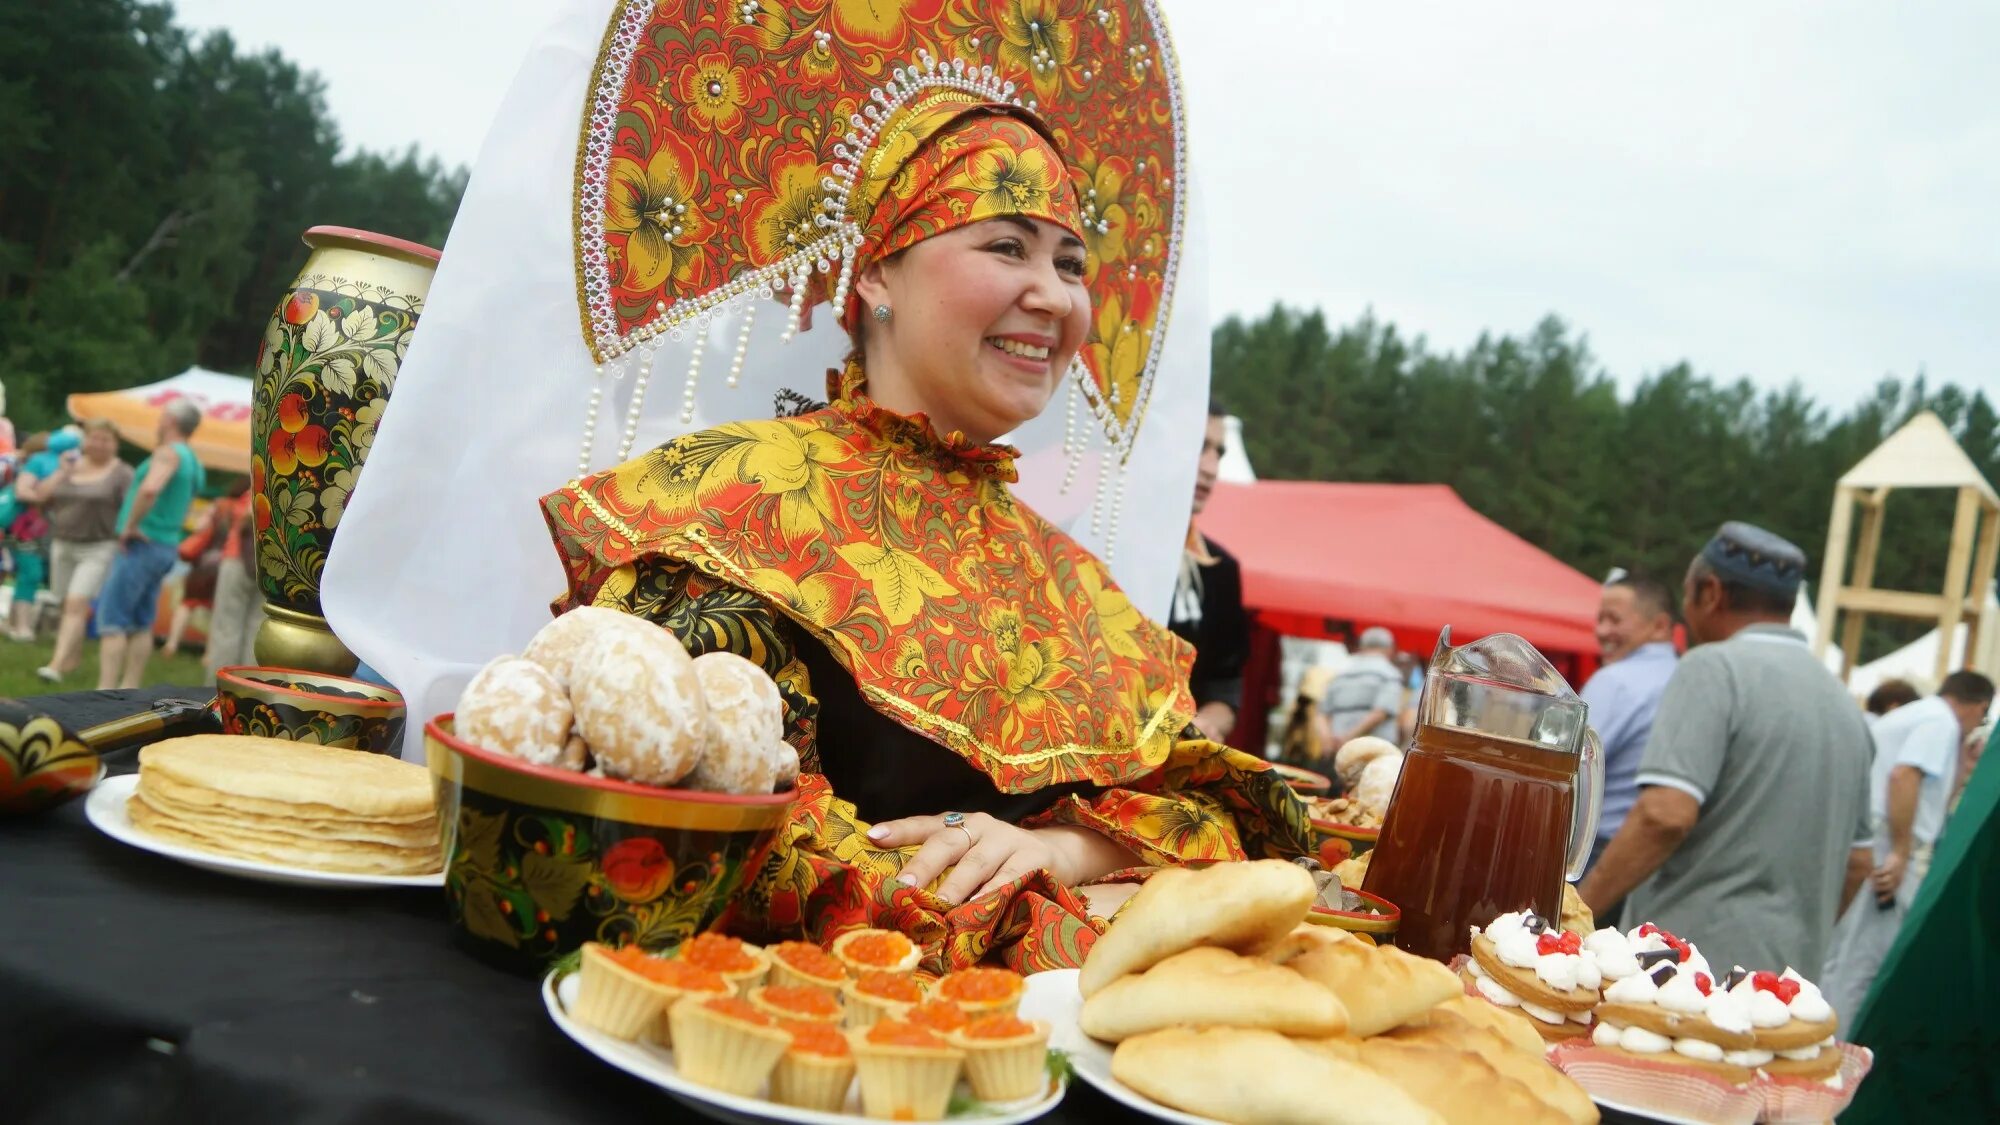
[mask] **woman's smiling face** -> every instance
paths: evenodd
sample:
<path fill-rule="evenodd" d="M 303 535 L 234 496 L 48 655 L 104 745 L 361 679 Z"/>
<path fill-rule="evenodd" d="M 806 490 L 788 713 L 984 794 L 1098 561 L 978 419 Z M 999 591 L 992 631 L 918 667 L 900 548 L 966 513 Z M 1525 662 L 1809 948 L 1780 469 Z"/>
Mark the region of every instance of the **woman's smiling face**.
<path fill-rule="evenodd" d="M 1087 336 L 1090 320 L 1083 242 L 1061 225 L 1038 219 L 1008 217 L 984 220 L 937 235 L 863 271 L 854 288 L 864 303 L 869 394 L 881 405 L 901 413 L 926 413 L 940 434 L 959 430 L 976 443 L 992 441 L 1042 413 Z M 874 319 L 873 308 L 886 304 L 892 313 L 887 323 Z"/>

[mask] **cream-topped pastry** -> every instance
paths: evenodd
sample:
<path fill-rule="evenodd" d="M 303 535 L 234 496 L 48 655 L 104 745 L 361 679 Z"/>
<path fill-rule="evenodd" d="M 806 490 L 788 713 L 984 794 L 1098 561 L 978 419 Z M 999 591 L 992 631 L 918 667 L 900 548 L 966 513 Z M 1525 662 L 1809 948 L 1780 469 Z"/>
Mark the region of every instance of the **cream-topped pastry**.
<path fill-rule="evenodd" d="M 1687 960 L 1662 960 L 1646 971 L 1619 979 L 1605 988 L 1592 1043 L 1658 1061 L 1684 1062 L 1721 1075 L 1739 1084 L 1751 1081 L 1753 1065 L 1739 1053 L 1755 1049 L 1749 1002 L 1720 986 L 1688 956 Z"/>
<path fill-rule="evenodd" d="M 1746 974 L 1731 990 L 1732 996 L 1740 996 L 1751 1016 L 1755 1049 L 1775 1056 L 1760 1067 L 1771 1075 L 1817 1079 L 1836 1078 L 1842 1060 L 1834 1037 L 1837 1016 L 1815 985 L 1789 967 L 1779 974 L 1763 971 Z"/>
<path fill-rule="evenodd" d="M 1604 978 L 1595 957 L 1584 954 L 1582 937 L 1574 932 L 1560 930 L 1530 911 L 1501 914 L 1485 927 L 1472 930 L 1473 955 L 1464 970 L 1480 995 L 1499 1006 L 1517 1008 L 1534 1019 L 1538 1031 L 1547 1039 L 1561 1039 L 1585 1033 Z"/>

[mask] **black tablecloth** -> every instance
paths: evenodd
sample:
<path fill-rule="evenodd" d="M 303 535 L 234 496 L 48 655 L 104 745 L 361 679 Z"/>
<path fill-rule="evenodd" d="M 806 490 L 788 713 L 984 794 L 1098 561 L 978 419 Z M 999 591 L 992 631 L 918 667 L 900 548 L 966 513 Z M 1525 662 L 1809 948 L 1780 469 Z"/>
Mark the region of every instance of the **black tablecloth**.
<path fill-rule="evenodd" d="M 537 982 L 492 970 L 448 945 L 441 894 L 427 890 L 334 891 L 276 886 L 200 870 L 117 843 L 89 826 L 80 799 L 34 819 L 0 822 L 0 1070 L 0 1120 L 12 1122 L 588 1122 L 678 1120 L 690 1117 L 670 1096 L 595 1059 L 560 1033 L 544 1013 Z M 192 694 L 188 688 L 138 693 L 78 693 L 27 701 L 75 727 L 141 709 L 154 697 Z M 1049 1122 L 1146 1121 L 1078 1083 Z M 128 754 L 112 764 L 114 774 L 134 768 Z"/>
<path fill-rule="evenodd" d="M 0 1122 L 466 1122 L 642 1122 L 698 1119 L 663 1092 L 596 1060 L 558 1031 L 546 1016 L 536 982 L 490 969 L 449 945 L 440 893 L 428 890 L 335 891 L 277 886 L 201 870 L 118 843 L 90 827 L 80 799 L 35 818 L 0 822 L 0 1074 Z M 76 728 L 144 709 L 154 698 L 196 696 L 198 688 L 44 696 L 26 702 Z M 1077 1081 L 1047 1123 L 1151 1122 Z M 114 775 L 137 767 L 127 753 L 110 764 Z"/>

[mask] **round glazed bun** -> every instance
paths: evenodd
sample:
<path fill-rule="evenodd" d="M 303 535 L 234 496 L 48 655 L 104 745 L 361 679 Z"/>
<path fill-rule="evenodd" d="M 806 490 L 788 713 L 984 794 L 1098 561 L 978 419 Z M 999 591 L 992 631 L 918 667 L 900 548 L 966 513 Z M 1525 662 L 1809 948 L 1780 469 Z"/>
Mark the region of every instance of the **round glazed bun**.
<path fill-rule="evenodd" d="M 1384 815 L 1395 790 L 1403 760 L 1401 752 L 1390 755 L 1376 757 L 1363 769 L 1354 791 L 1355 798 L 1365 809 L 1378 815 Z"/>
<path fill-rule="evenodd" d="M 1363 771 L 1368 764 L 1386 755 L 1400 755 L 1401 751 L 1390 741 L 1374 736 L 1360 736 L 1345 742 L 1335 754 L 1335 771 L 1343 790 L 1352 790 L 1358 785 Z"/>
<path fill-rule="evenodd" d="M 732 652 L 716 651 L 694 658 L 693 664 L 707 708 L 706 751 L 711 753 L 726 743 L 760 751 L 783 736 L 783 703 L 776 683 L 760 666 Z"/>
<path fill-rule="evenodd" d="M 522 658 L 543 666 L 565 690 L 574 683 L 573 671 L 578 653 L 604 628 L 618 628 L 618 622 L 633 620 L 627 615 L 611 609 L 593 606 L 581 606 L 560 615 L 541 628 L 524 649 Z"/>
<path fill-rule="evenodd" d="M 772 758 L 775 772 L 773 790 L 791 787 L 795 784 L 800 770 L 799 752 L 792 746 L 784 741 L 778 741 L 769 746 L 767 752 Z"/>
<path fill-rule="evenodd" d="M 734 653 L 719 650 L 693 659 L 693 667 L 706 705 L 702 755 L 685 783 L 692 789 L 739 794 L 772 792 L 776 784 L 779 763 L 768 747 L 781 738 L 783 726 L 782 702 L 776 684 L 760 666 Z"/>
<path fill-rule="evenodd" d="M 462 694 L 456 714 L 456 735 L 479 747 L 507 754 L 537 765 L 580 768 L 581 761 L 571 765 L 565 761 L 574 717 L 569 695 L 544 666 L 520 657 L 508 655 L 495 658 L 477 673 Z"/>
<path fill-rule="evenodd" d="M 672 786 L 687 776 L 701 758 L 707 711 L 691 658 L 669 629 L 638 618 L 612 612 L 610 619 L 589 624 L 590 634 L 574 649 L 570 690 L 578 731 L 605 776 L 658 786 Z"/>

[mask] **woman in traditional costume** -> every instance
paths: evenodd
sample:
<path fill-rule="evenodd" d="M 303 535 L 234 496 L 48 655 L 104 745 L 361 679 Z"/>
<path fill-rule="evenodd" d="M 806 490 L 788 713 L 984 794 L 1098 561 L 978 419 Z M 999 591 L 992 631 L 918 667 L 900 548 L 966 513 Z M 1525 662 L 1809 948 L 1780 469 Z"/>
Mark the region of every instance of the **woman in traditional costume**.
<path fill-rule="evenodd" d="M 938 63 L 922 52 L 871 95 L 823 176 L 811 221 L 739 209 L 743 229 L 706 231 L 709 240 L 815 244 L 820 274 L 788 257 L 762 272 L 790 289 L 793 327 L 817 299 L 829 298 L 854 347 L 843 369 L 827 372 L 828 405 L 787 418 L 726 424 L 689 434 L 548 495 L 542 504 L 569 582 L 554 608 L 609 607 L 670 627 L 693 654 L 728 649 L 759 663 L 779 684 L 801 769 L 796 809 L 771 858 L 729 924 L 748 931 L 828 939 L 861 925 L 897 929 L 922 944 L 931 968 L 959 967 L 996 954 L 1022 970 L 1077 965 L 1116 896 L 1095 889 L 1120 872 L 1157 865 L 1304 854 L 1312 846 L 1305 809 L 1261 760 L 1201 739 L 1191 725 L 1190 648 L 1133 607 L 1098 559 L 1013 497 L 1015 451 L 997 440 L 1044 411 L 1067 376 L 1115 388 L 1121 316 L 1164 285 L 1160 271 L 1106 244 L 1111 222 L 1090 170 L 1057 138 L 1082 149 L 1119 126 L 1074 106 L 1037 112 L 996 75 Z M 619 276 L 672 270 L 684 194 L 709 190 L 761 147 L 821 125 L 795 101 L 797 115 L 737 113 L 734 150 L 708 149 L 713 165 L 663 139 L 610 162 L 601 214 L 608 230 L 631 219 Z M 752 80 L 725 50 L 686 93 L 728 101 Z M 1111 22 L 1077 14 L 1047 28 L 1063 46 Z M 1141 117 L 1125 121 L 1141 143 L 1173 145 Z"/>

